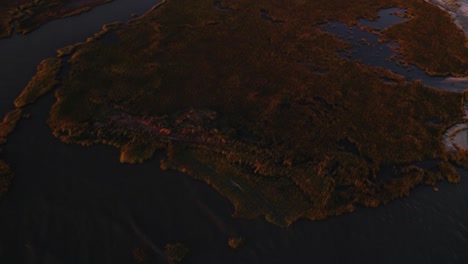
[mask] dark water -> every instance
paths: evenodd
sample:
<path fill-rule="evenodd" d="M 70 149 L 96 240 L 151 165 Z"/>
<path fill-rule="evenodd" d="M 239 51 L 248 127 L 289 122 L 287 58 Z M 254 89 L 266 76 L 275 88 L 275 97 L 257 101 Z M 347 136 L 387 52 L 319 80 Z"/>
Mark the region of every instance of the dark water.
<path fill-rule="evenodd" d="M 439 193 L 427 187 L 416 188 L 411 196 L 377 209 L 359 209 L 354 213 L 317 222 L 301 221 L 286 229 L 270 225 L 261 219 L 249 220 L 231 218 L 233 207 L 221 196 L 208 186 L 180 173 L 160 171 L 157 159 L 135 166 L 118 164 L 118 150 L 106 146 L 84 147 L 62 144 L 52 136 L 45 122 L 53 97 L 49 95 L 30 108 L 32 118 L 21 122 L 1 154 L 12 166 L 17 176 L 10 192 L 0 206 L 0 263 L 134 263 L 131 250 L 137 247 L 147 251 L 150 263 L 165 263 L 162 253 L 165 243 L 179 241 L 185 243 L 191 250 L 184 263 L 468 263 L 468 172 L 461 171 L 462 183 L 458 185 L 439 183 Z M 56 48 L 69 44 L 59 36 L 50 34 L 46 26 L 20 40 L 0 40 L 0 53 L 6 54 L 26 52 L 31 42 L 28 37 L 42 39 L 43 50 L 30 51 L 31 56 L 1 64 L 2 72 L 0 83 L 2 100 L 0 107 L 9 111 L 11 101 L 31 77 L 38 62 L 43 58 L 53 55 Z M 100 27 L 99 15 L 92 19 L 87 17 L 100 10 L 108 13 L 121 12 L 121 8 L 110 5 L 71 19 L 78 21 L 72 32 L 84 35 L 78 41 L 93 33 L 95 29 L 78 33 L 79 24 L 95 24 L 96 31 Z M 228 237 L 243 237 L 245 245 L 233 251 L 227 245 Z M 123 2 L 138 6 L 142 3 L 128 0 L 117 0 L 115 4 Z M 70 19 L 66 19 L 56 25 L 66 29 Z M 8 46 L 6 41 L 17 41 Z M 12 96 L 7 101 L 3 96 Z"/>
<path fill-rule="evenodd" d="M 405 15 L 405 10 L 397 8 L 389 8 L 387 9 L 383 9 L 379 11 L 379 17 L 378 19 L 374 21 L 370 21 L 365 19 L 360 19 L 359 23 L 363 26 L 366 27 L 370 27 L 375 28 L 381 31 L 395 24 L 400 23 L 401 23 L 408 20 L 409 19 L 401 16 L 399 15 Z"/>
<path fill-rule="evenodd" d="M 32 33 L 25 35 L 15 35 L 10 38 L 0 40 L 0 115 L 2 116 L 13 107 L 12 102 L 21 91 L 36 71 L 36 68 L 40 61 L 49 57 L 55 56 L 57 50 L 69 45 L 84 41 L 90 36 L 100 31 L 103 25 L 118 21 L 126 21 L 130 19 L 132 14 L 136 14 L 141 15 L 152 7 L 159 0 L 117 0 L 112 3 L 97 7 L 88 12 L 81 15 L 53 21 L 42 26 Z"/>

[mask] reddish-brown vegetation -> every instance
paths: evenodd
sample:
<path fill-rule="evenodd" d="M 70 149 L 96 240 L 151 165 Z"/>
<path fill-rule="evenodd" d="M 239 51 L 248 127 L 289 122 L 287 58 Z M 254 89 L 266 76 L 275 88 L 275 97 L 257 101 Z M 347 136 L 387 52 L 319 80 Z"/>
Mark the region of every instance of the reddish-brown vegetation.
<path fill-rule="evenodd" d="M 374 207 L 406 195 L 417 185 L 444 179 L 454 182 L 460 180 L 449 161 L 453 157 L 445 151 L 439 139 L 447 127 L 458 121 L 462 114 L 463 95 L 433 90 L 416 82 L 406 82 L 401 76 L 340 57 L 337 52 L 350 46 L 316 27 L 330 19 L 352 24 L 360 17 L 374 19 L 379 8 L 396 6 L 405 8 L 412 19 L 386 31 L 386 37 L 400 42 L 405 59 L 435 74 L 460 74 L 468 71 L 464 42 L 460 42 L 460 31 L 443 12 L 422 1 L 403 1 L 391 0 L 369 1 L 326 0 L 312 1 L 254 1 L 224 0 L 221 5 L 231 11 L 218 10 L 210 0 L 191 1 L 169 1 L 129 24 L 105 30 L 119 41 L 99 41 L 99 35 L 85 43 L 61 51 L 71 54 L 71 68 L 56 93 L 57 101 L 52 109 L 49 122 L 54 134 L 65 142 L 85 144 L 105 143 L 121 148 L 121 161 L 135 163 L 151 157 L 156 150 L 164 150 L 168 157 L 160 163 L 162 168 L 180 170 L 211 185 L 235 204 L 235 216 L 248 217 L 264 216 L 272 223 L 288 225 L 300 218 L 317 219 L 352 211 L 358 205 Z M 434 62 L 424 58 L 429 54 L 442 52 L 439 45 L 428 45 L 420 40 L 441 42 L 433 33 L 442 30 L 438 25 L 423 17 L 430 14 L 443 24 L 448 38 L 455 39 L 442 55 L 459 59 Z M 379 179 L 379 173 L 384 166 L 394 166 L 390 180 Z M 431 168 L 421 168 L 415 163 L 429 159 L 436 160 Z M 411 39 L 406 35 L 420 27 L 429 29 L 419 31 L 421 38 Z"/>

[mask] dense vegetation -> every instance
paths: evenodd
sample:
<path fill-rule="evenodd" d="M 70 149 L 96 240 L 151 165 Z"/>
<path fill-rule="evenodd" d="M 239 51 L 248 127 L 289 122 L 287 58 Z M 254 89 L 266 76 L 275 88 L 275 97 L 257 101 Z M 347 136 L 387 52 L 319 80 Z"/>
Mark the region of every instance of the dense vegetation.
<path fill-rule="evenodd" d="M 265 216 L 267 220 L 280 225 L 288 225 L 300 218 L 317 219 L 352 211 L 357 206 L 377 206 L 408 194 L 411 188 L 422 183 L 433 184 L 438 180 L 459 181 L 459 177 L 450 163 L 452 155 L 443 148 L 440 138 L 447 127 L 458 121 L 462 114 L 463 95 L 438 91 L 379 68 L 374 68 L 340 57 L 337 52 L 349 48 L 348 44 L 318 29 L 317 25 L 332 19 L 352 25 L 361 17 L 375 20 L 378 9 L 395 6 L 405 8 L 411 20 L 384 31 L 384 38 L 399 42 L 405 63 L 413 63 L 434 74 L 463 74 L 468 72 L 468 57 L 463 34 L 444 12 L 423 1 L 367 0 L 269 1 L 224 0 L 214 4 L 211 0 L 179 0 L 165 2 L 142 17 L 124 25 L 114 24 L 86 42 L 61 50 L 58 55 L 72 67 L 63 75 L 61 88 L 56 91 L 57 101 L 51 111 L 49 122 L 54 134 L 65 142 L 88 145 L 100 143 L 113 145 L 121 149 L 120 161 L 135 163 L 151 158 L 157 149 L 165 151 L 167 157 L 161 161 L 161 168 L 180 170 L 211 185 L 234 204 L 236 216 L 247 217 Z M 36 79 L 56 80 L 53 75 L 40 70 Z M 422 35 L 417 38 L 411 37 L 414 31 Z M 432 57 L 448 58 L 443 60 L 428 60 Z M 418 162 L 431 160 L 427 166 Z M 456 161 L 463 164 L 463 156 Z M 433 45 L 426 45 L 429 39 Z"/>
<path fill-rule="evenodd" d="M 383 4 L 375 3 L 372 7 L 355 9 L 338 0 L 330 10 L 318 12 L 317 7 L 327 8 L 324 3 L 292 3 L 287 6 L 278 3 L 222 2 L 228 11 L 216 10 L 211 1 L 172 1 L 114 33 L 121 40 L 117 43 L 93 41 L 78 48 L 71 60 L 72 70 L 57 94 L 58 100 L 52 111 L 50 122 L 55 134 L 66 141 L 87 144 L 100 142 L 122 147 L 121 161 L 140 162 L 150 157 L 158 149 L 166 149 L 168 157 L 161 166 L 182 170 L 211 184 L 235 204 L 237 215 L 251 217 L 265 214 L 270 221 L 285 225 L 301 217 L 316 219 L 352 210 L 356 204 L 375 206 L 406 194 L 409 189 L 422 182 L 431 182 L 445 177 L 457 182 L 456 174 L 448 162 L 438 136 L 460 116 L 462 99 L 460 95 L 435 91 L 415 83 L 407 83 L 391 73 L 342 59 L 336 54 L 337 50 L 347 48 L 346 44 L 314 27 L 329 18 L 351 23 L 359 16 L 372 17 Z M 377 177 L 381 168 L 388 165 L 394 165 L 392 180 L 382 181 Z M 427 159 L 436 159 L 434 166 L 427 170 L 410 164 Z M 268 10 L 271 20 L 262 19 L 260 10 Z M 339 3 L 346 12 L 347 17 L 337 7 Z"/>
<path fill-rule="evenodd" d="M 468 49 L 466 43 L 466 37 L 461 29 L 453 25 L 452 19 L 448 13 L 443 12 L 437 7 L 426 3 L 423 8 L 417 5 L 417 15 L 407 22 L 393 26 L 384 33 L 387 40 L 395 40 L 403 47 L 400 51 L 401 55 L 406 59 L 406 63 L 411 63 L 416 65 L 431 75 L 446 75 L 450 74 L 458 76 L 464 76 L 468 75 Z"/>

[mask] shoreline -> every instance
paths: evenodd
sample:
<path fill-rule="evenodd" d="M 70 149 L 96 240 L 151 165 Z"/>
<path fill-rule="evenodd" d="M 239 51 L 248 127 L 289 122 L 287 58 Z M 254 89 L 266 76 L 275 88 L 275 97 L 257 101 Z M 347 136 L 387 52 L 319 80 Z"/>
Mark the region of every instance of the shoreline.
<path fill-rule="evenodd" d="M 468 35 L 468 4 L 463 1 L 459 0 L 460 1 L 429 0 L 425 0 L 425 1 L 434 5 L 440 8 L 450 14 L 450 15 L 454 21 L 455 24 L 461 29 L 462 29 L 465 35 Z"/>
<path fill-rule="evenodd" d="M 65 3 L 58 9 L 54 6 L 48 6 L 46 11 L 52 15 L 46 16 L 41 16 L 45 11 L 41 10 L 43 4 L 39 1 L 35 1 L 30 3 L 25 3 L 15 6 L 13 2 L 11 7 L 4 7 L 8 10 L 0 10 L 0 14 L 5 16 L 3 23 L 3 31 L 0 26 L 0 39 L 7 38 L 15 34 L 20 34 L 24 35 L 36 30 L 43 25 L 55 20 L 61 19 L 81 14 L 89 11 L 98 6 L 105 5 L 115 0 L 99 0 L 89 1 L 83 0 L 82 3 Z M 28 24 L 28 19 L 31 20 L 37 19 L 37 21 Z M 38 15 L 34 12 L 37 12 L 36 8 L 39 9 Z"/>
<path fill-rule="evenodd" d="M 226 263 L 246 263 L 269 259 L 282 262 L 298 262 L 312 248 L 320 249 L 314 256 L 315 260 L 325 263 L 329 261 L 343 262 L 342 257 L 362 263 L 370 263 L 369 259 L 398 259 L 411 260 L 415 263 L 428 256 L 435 256 L 435 260 L 452 258 L 465 259 L 467 251 L 462 251 L 467 242 L 453 243 L 456 238 L 465 234 L 465 230 L 441 230 L 440 226 L 446 223 L 445 213 L 450 212 L 450 224 L 466 223 L 463 205 L 457 204 L 453 208 L 462 213 L 455 214 L 447 208 L 452 203 L 442 197 L 452 197 L 456 201 L 464 200 L 462 194 L 455 195 L 462 187 L 441 183 L 441 192 L 436 194 L 428 188 L 418 187 L 411 196 L 374 209 L 359 208 L 356 212 L 324 221 L 310 221 L 302 219 L 293 224 L 286 230 L 270 224 L 264 218 L 246 219 L 232 218 L 232 205 L 222 194 L 198 179 L 172 170 L 159 174 L 159 163 L 155 158 L 140 165 L 133 166 L 118 164 L 118 149 L 101 145 L 88 149 L 78 145 L 66 145 L 53 138 L 44 121 L 48 115 L 47 111 L 55 101 L 50 93 L 27 109 L 33 113 L 32 119 L 21 123 L 12 137 L 13 143 L 6 148 L 20 174 L 12 199 L 19 199 L 19 209 L 9 209 L 17 204 L 2 205 L 1 215 L 5 217 L 0 222 L 5 224 L 3 230 L 10 229 L 0 241 L 0 249 L 11 249 L 11 237 L 18 240 L 18 252 L 5 250 L 7 254 L 25 253 L 20 257 L 25 257 L 29 250 L 41 253 L 46 249 L 45 253 L 79 261 L 90 255 L 92 261 L 86 263 L 97 263 L 97 259 L 108 257 L 104 262 L 121 256 L 126 257 L 126 251 L 137 244 L 152 256 L 152 250 L 176 239 L 186 241 L 191 250 L 187 259 L 190 263 L 209 262 L 214 259 Z M 227 237 L 245 236 L 246 244 L 235 251 L 227 248 Z M 129 214 L 135 219 L 134 228 L 128 232 L 126 225 Z M 448 255 L 431 249 L 436 245 L 457 254 Z M 77 246 L 62 256 L 59 250 L 63 246 Z M 44 138 L 29 133 L 39 126 L 43 129 L 40 133 Z M 32 242 L 29 234 L 38 230 L 32 228 L 41 228 L 38 236 Z M 413 242 L 428 234 L 426 229 L 431 229 L 430 235 L 421 243 Z M 382 250 L 380 242 L 391 245 L 395 241 L 401 242 Z M 32 146 L 32 153 L 21 153 Z M 142 235 L 134 239 L 135 229 Z M 25 160 L 30 161 L 29 166 L 23 166 Z M 93 230 L 97 233 L 84 232 L 80 230 Z M 58 155 L 59 159 L 54 161 L 53 155 Z M 206 192 L 210 198 L 202 197 Z M 440 214 L 433 215 L 436 209 Z"/>

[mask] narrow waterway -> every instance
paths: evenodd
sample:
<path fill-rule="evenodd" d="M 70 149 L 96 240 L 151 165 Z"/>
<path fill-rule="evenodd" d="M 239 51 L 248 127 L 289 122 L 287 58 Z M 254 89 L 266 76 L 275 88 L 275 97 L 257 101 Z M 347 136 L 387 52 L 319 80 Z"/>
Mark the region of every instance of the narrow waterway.
<path fill-rule="evenodd" d="M 377 209 L 359 209 L 354 213 L 317 222 L 301 221 L 286 229 L 274 226 L 261 219 L 249 220 L 231 218 L 233 208 L 228 201 L 207 185 L 180 173 L 160 171 L 158 158 L 136 166 L 118 164 L 118 150 L 105 146 L 85 147 L 62 144 L 52 136 L 46 122 L 48 111 L 54 99 L 51 93 L 26 110 L 33 114 L 30 119 L 21 121 L 16 131 L 11 136 L 1 155 L 13 168 L 16 178 L 10 192 L 0 206 L 0 263 L 135 263 L 131 252 L 136 248 L 144 250 L 148 256 L 148 263 L 165 263 L 162 252 L 166 243 L 181 242 L 191 249 L 183 263 L 451 263 L 468 263 L 468 173 L 462 170 L 462 183 L 457 185 L 441 183 L 437 193 L 426 187 L 416 188 L 409 198 L 399 200 Z M 56 49 L 85 39 L 100 29 L 102 24 L 129 18 L 130 13 L 142 13 L 153 4 L 148 0 L 117 0 L 112 4 L 101 6 L 86 14 L 53 22 L 30 34 L 0 41 L 0 58 L 7 58 L 1 63 L 0 94 L 0 113 L 10 110 L 12 101 L 32 76 L 39 61 L 55 54 Z M 242 237 L 246 243 L 236 251 L 227 246 L 228 237 Z M 103 21 L 104 14 L 117 15 Z M 57 33 L 58 28 L 62 28 L 63 34 Z M 81 31 L 81 26 L 89 29 Z"/>
<path fill-rule="evenodd" d="M 377 67 L 381 67 L 403 76 L 409 81 L 414 81 L 418 80 L 426 85 L 437 89 L 455 92 L 461 92 L 468 88 L 468 77 L 434 77 L 430 76 L 420 69 L 413 65 L 402 65 L 398 63 L 399 58 L 395 56 L 395 49 L 399 48 L 398 44 L 390 42 L 379 42 L 379 35 L 366 31 L 362 30 L 357 26 L 348 26 L 342 23 L 334 21 L 329 21 L 328 23 L 320 26 L 321 29 L 333 34 L 352 45 L 352 48 L 343 52 L 342 55 L 352 60 L 362 61 L 362 63 Z M 397 23 L 403 22 L 408 19 L 398 14 L 405 14 L 405 10 L 397 8 L 384 9 L 379 11 L 379 19 L 375 21 L 370 21 L 363 19 L 359 20 L 361 25 L 367 27 L 371 27 L 381 31 Z"/>
<path fill-rule="evenodd" d="M 13 108 L 13 101 L 36 72 L 36 68 L 40 61 L 49 57 L 56 56 L 56 51 L 61 48 L 83 41 L 101 30 L 103 25 L 119 21 L 126 21 L 130 19 L 132 14 L 139 15 L 143 14 L 160 0 L 116 0 L 110 3 L 93 8 L 92 11 L 81 14 L 80 15 L 52 21 L 44 25 L 27 35 L 15 34 L 12 37 L 0 40 L 0 115 L 3 116 L 7 112 Z"/>

